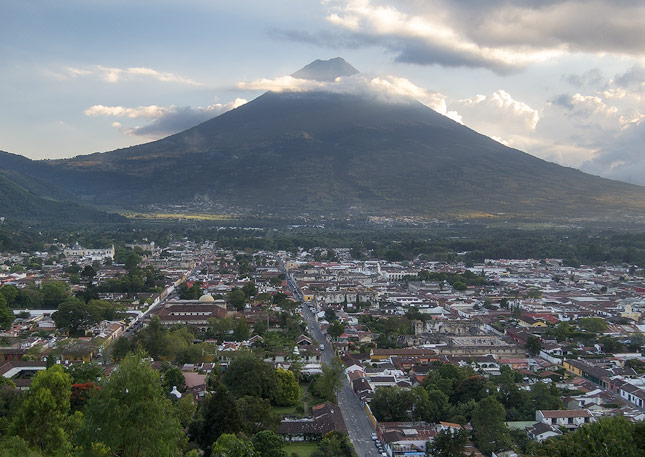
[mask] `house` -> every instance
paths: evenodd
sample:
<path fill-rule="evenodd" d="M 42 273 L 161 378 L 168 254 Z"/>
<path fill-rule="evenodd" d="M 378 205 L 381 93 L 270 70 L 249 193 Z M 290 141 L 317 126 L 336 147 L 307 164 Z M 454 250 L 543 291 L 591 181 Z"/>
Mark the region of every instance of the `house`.
<path fill-rule="evenodd" d="M 12 361 L 8 362 L 0 363 L 0 376 L 12 380 L 18 389 L 23 390 L 27 390 L 29 387 L 33 378 L 37 372 L 46 369 L 46 363 L 41 361 Z"/>
<path fill-rule="evenodd" d="M 336 404 L 326 402 L 312 407 L 312 416 L 299 418 L 284 418 L 279 425 L 278 432 L 286 441 L 319 441 L 325 435 L 333 431 L 338 431 L 343 433 L 347 432 L 341 410 Z"/>
<path fill-rule="evenodd" d="M 573 430 L 578 428 L 583 425 L 590 423 L 596 420 L 589 410 L 585 409 L 581 409 L 577 410 L 540 410 L 536 411 L 536 421 L 537 421 L 550 426 L 560 426 L 564 427 L 568 430 Z"/>
<path fill-rule="evenodd" d="M 434 439 L 438 433 L 435 425 L 428 424 L 424 422 L 382 422 L 378 424 L 378 432 L 385 444 L 389 454 L 393 457 L 414 456 L 425 456 L 426 444 Z"/>
<path fill-rule="evenodd" d="M 563 433 L 556 427 L 554 427 L 541 422 L 540 422 L 526 429 L 527 434 L 529 438 L 540 443 L 541 443 L 547 439 L 552 437 L 561 435 Z"/>
<path fill-rule="evenodd" d="M 162 326 L 170 327 L 178 324 L 197 327 L 202 331 L 206 331 L 209 326 L 208 320 L 212 318 L 220 319 L 227 316 L 227 311 L 219 304 L 212 301 L 206 301 L 203 297 L 198 301 L 194 300 L 181 302 L 180 301 L 170 302 L 162 309 L 159 315 Z"/>

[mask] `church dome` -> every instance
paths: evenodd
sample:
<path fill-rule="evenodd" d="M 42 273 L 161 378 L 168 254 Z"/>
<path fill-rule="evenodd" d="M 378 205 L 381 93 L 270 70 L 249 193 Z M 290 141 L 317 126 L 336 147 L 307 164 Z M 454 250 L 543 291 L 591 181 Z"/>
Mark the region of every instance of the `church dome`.
<path fill-rule="evenodd" d="M 199 302 L 206 303 L 212 303 L 215 301 L 211 294 L 204 294 L 199 298 Z"/>

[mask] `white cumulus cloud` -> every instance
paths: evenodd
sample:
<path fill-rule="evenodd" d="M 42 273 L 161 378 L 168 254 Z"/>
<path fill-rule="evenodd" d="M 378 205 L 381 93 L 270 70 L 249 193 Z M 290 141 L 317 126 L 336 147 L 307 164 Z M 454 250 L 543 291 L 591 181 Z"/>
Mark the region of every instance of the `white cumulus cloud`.
<path fill-rule="evenodd" d="M 62 80 L 83 77 L 94 77 L 109 83 L 115 83 L 143 79 L 153 79 L 161 82 L 197 86 L 201 86 L 203 84 L 189 78 L 167 72 L 162 72 L 151 68 L 141 67 L 120 68 L 97 65 L 86 68 L 66 67 L 62 71 L 52 73 L 56 78 Z"/>
<path fill-rule="evenodd" d="M 202 107 L 179 107 L 174 105 L 166 106 L 155 105 L 135 107 L 95 105 L 83 111 L 85 115 L 90 117 L 103 116 L 137 119 L 139 118 L 151 120 L 149 124 L 125 128 L 121 122 L 113 122 L 112 126 L 130 135 L 142 136 L 152 139 L 160 138 L 186 129 L 245 104 L 247 100 L 238 97 L 234 101 L 224 104 L 218 103 Z"/>
<path fill-rule="evenodd" d="M 459 121 L 457 114 L 446 110 L 445 96 L 438 92 L 429 91 L 418 86 L 407 79 L 390 75 L 378 76 L 361 73 L 350 76 L 339 77 L 332 81 L 320 81 L 295 78 L 291 76 L 282 76 L 271 79 L 264 78 L 249 82 L 241 82 L 237 85 L 239 89 L 254 91 L 260 90 L 277 92 L 292 91 L 290 92 L 321 91 L 360 95 L 366 95 L 378 98 L 384 101 L 396 102 L 403 100 L 417 100 L 438 112 Z"/>

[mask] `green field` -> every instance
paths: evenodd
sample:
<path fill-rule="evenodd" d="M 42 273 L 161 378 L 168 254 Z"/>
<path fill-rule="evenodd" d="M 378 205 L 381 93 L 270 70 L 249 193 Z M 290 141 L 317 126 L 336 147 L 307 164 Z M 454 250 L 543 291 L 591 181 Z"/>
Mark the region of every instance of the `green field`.
<path fill-rule="evenodd" d="M 318 443 L 314 442 L 301 442 L 297 443 L 289 443 L 283 448 L 290 457 L 292 453 L 296 453 L 300 457 L 309 457 L 314 451 L 318 447 Z"/>
<path fill-rule="evenodd" d="M 303 414 L 301 414 L 296 412 L 296 406 L 282 406 L 280 407 L 276 406 L 272 406 L 273 412 L 281 416 L 286 416 L 284 415 L 293 416 L 299 416 Z"/>

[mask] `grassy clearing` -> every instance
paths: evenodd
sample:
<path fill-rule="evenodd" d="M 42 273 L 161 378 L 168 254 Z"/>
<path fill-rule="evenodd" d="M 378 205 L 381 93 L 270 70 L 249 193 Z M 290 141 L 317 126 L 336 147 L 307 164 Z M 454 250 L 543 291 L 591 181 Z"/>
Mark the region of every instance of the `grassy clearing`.
<path fill-rule="evenodd" d="M 292 416 L 303 415 L 301 414 L 296 412 L 296 407 L 295 405 L 293 406 L 272 406 L 273 412 L 281 416 L 290 415 L 288 416 Z"/>
<path fill-rule="evenodd" d="M 290 443 L 286 445 L 283 449 L 284 449 L 290 457 L 292 453 L 296 454 L 300 457 L 310 457 L 313 452 L 317 449 L 319 443 L 311 442 L 305 442 L 301 443 Z"/>

